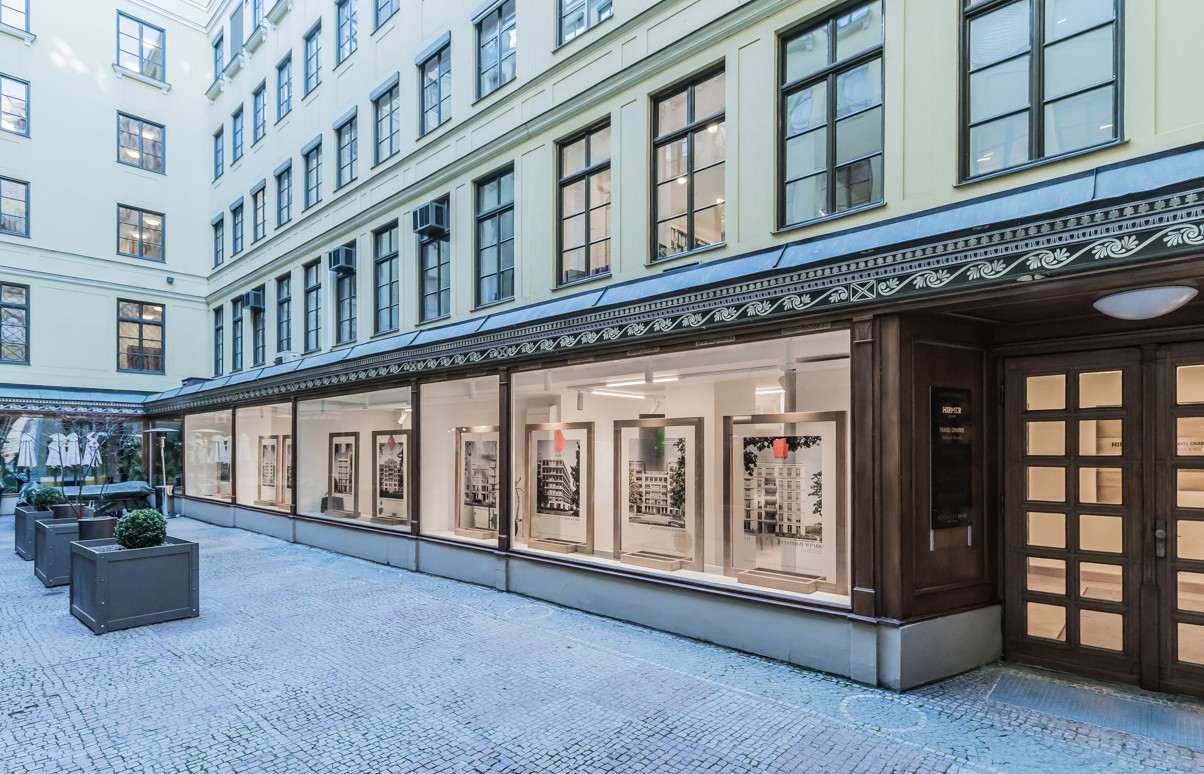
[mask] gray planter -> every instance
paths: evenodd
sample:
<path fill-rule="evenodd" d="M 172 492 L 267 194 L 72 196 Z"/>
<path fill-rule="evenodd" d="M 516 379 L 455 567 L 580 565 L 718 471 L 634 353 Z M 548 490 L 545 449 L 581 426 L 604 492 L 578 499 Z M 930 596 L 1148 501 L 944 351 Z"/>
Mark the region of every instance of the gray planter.
<path fill-rule="evenodd" d="M 14 549 L 18 556 L 26 560 L 33 560 L 35 556 L 35 519 L 53 518 L 53 513 L 49 511 L 36 511 L 30 506 L 18 506 L 14 516 Z"/>
<path fill-rule="evenodd" d="M 79 523 L 77 519 L 40 519 L 35 521 L 35 575 L 47 587 L 63 585 L 70 582 L 70 561 L 71 553 L 70 544 L 78 539 L 79 531 Z"/>
<path fill-rule="evenodd" d="M 79 520 L 79 540 L 83 541 L 110 538 L 114 537 L 116 525 L 119 519 L 115 517 L 95 517 L 89 515 Z"/>
<path fill-rule="evenodd" d="M 96 634 L 199 615 L 199 545 L 194 542 L 167 536 L 165 544 L 156 547 L 118 550 L 114 539 L 75 542 L 71 546 L 70 584 L 71 612 Z"/>
<path fill-rule="evenodd" d="M 81 504 L 72 503 L 52 505 L 54 518 L 59 519 L 73 518 L 76 519 L 89 516 L 94 510 Z"/>

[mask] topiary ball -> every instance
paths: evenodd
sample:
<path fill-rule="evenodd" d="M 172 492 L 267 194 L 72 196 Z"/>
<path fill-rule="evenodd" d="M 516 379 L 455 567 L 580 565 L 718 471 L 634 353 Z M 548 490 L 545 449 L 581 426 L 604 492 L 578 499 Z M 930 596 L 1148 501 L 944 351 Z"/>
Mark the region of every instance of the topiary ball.
<path fill-rule="evenodd" d="M 138 509 L 121 516 L 115 528 L 114 536 L 118 544 L 127 549 L 150 547 L 161 545 L 166 539 L 166 518 L 156 509 Z"/>

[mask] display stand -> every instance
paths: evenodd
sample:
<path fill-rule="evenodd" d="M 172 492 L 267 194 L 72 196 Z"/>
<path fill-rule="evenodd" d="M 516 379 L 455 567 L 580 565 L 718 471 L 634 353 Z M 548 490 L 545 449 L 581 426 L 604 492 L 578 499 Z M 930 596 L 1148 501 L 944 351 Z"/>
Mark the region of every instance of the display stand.
<path fill-rule="evenodd" d="M 455 519 L 453 529 L 456 536 L 480 540 L 496 540 L 498 536 L 498 524 L 497 501 L 499 489 L 498 472 L 498 448 L 500 440 L 499 428 L 495 426 L 456 427 L 456 460 Z"/>
<path fill-rule="evenodd" d="M 548 423 L 527 425 L 527 451 L 526 470 L 533 487 L 533 495 L 527 498 L 527 512 L 523 527 L 523 537 L 528 548 L 560 553 L 593 553 L 593 472 L 594 422 L 574 422 L 570 423 Z"/>
<path fill-rule="evenodd" d="M 408 496 L 410 490 L 412 455 L 410 451 L 410 432 L 406 430 L 387 430 L 372 432 L 371 454 L 373 475 L 372 486 L 372 507 L 368 521 L 374 523 L 395 526 L 409 523 L 411 519 L 411 502 Z"/>

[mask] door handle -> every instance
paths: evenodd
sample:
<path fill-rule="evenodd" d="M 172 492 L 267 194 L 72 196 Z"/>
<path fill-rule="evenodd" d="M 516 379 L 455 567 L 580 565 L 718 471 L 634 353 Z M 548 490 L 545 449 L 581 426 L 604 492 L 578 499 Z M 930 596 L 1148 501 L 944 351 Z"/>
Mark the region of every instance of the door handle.
<path fill-rule="evenodd" d="M 1165 520 L 1156 520 L 1154 533 L 1155 543 L 1155 556 L 1158 558 L 1164 558 L 1166 555 L 1166 543 L 1167 533 Z"/>

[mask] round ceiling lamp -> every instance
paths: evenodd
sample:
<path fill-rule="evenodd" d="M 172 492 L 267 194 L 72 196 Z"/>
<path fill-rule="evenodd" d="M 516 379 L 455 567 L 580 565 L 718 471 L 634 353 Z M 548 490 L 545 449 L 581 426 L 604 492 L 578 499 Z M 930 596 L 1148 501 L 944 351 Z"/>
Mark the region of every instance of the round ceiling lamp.
<path fill-rule="evenodd" d="M 1115 293 L 1096 300 L 1092 305 L 1099 311 L 1111 317 L 1126 320 L 1143 320 L 1155 318 L 1177 310 L 1195 298 L 1198 293 L 1196 288 L 1188 286 L 1163 286 L 1131 290 Z"/>

